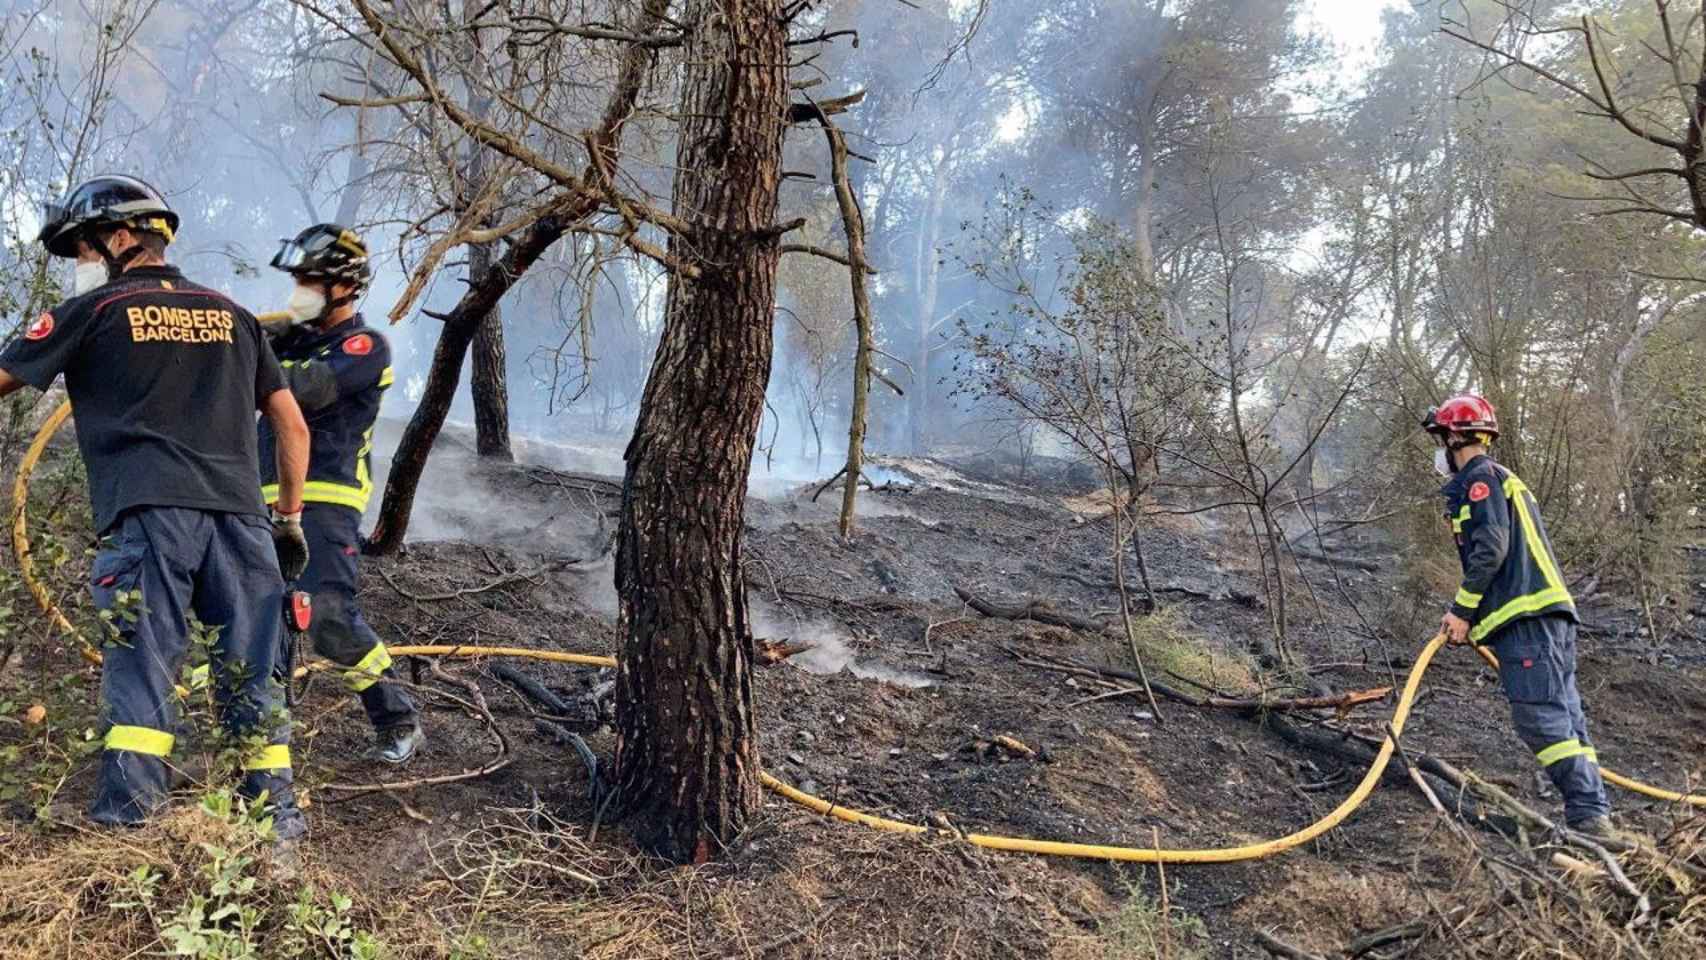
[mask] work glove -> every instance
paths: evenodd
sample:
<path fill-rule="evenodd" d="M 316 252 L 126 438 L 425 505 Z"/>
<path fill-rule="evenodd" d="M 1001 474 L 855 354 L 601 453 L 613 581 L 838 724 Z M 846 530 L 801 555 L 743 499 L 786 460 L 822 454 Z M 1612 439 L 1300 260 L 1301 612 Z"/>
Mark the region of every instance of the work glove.
<path fill-rule="evenodd" d="M 301 524 L 301 511 L 282 513 L 275 508 L 271 512 L 272 535 L 281 571 L 286 582 L 297 580 L 305 571 L 309 558 L 309 549 Z"/>

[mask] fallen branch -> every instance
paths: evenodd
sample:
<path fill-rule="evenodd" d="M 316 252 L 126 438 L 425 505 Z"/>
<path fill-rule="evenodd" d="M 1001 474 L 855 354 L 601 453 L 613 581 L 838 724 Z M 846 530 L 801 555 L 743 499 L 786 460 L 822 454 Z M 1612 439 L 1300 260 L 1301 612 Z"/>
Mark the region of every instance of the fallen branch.
<path fill-rule="evenodd" d="M 1065 705 L 1068 710 L 1094 702 L 1126 696 L 1147 695 L 1147 691 L 1141 687 L 1124 687 L 1082 698 Z"/>
<path fill-rule="evenodd" d="M 1103 670 L 1079 665 L 1065 664 L 1028 658 L 1010 650 L 1020 665 L 1062 673 L 1084 676 L 1105 682 L 1107 677 L 1114 677 L 1135 682 L 1137 677 L 1124 671 Z M 1203 701 L 1184 692 L 1152 680 L 1150 686 L 1154 692 L 1169 699 L 1192 706 L 1203 706 Z"/>
<path fill-rule="evenodd" d="M 446 593 L 427 595 L 417 595 L 402 588 L 384 567 L 379 568 L 383 578 L 397 593 L 405 598 L 418 603 L 437 602 L 452 600 L 487 592 L 523 581 L 531 581 L 552 568 L 553 564 L 546 564 L 532 570 L 518 572 L 499 577 L 482 585 L 462 588 Z"/>
<path fill-rule="evenodd" d="M 1427 934 L 1429 926 L 1425 921 L 1419 920 L 1387 928 L 1358 937 L 1343 949 L 1349 960 L 1356 960 L 1363 955 L 1381 947 L 1411 939 L 1419 939 Z"/>
<path fill-rule="evenodd" d="M 1372 561 L 1349 557 L 1333 556 L 1299 548 L 1292 546 L 1291 551 L 1296 558 L 1337 566 L 1348 567 L 1366 572 L 1375 573 L 1380 572 L 1383 568 L 1382 564 Z"/>
<path fill-rule="evenodd" d="M 848 471 L 845 465 L 828 479 L 813 495 L 811 499 L 813 503 L 817 502 L 818 498 L 832 486 Z"/>
<path fill-rule="evenodd" d="M 1281 941 L 1264 931 L 1256 931 L 1256 942 L 1272 955 L 1285 958 L 1289 960 L 1326 960 L 1318 955 L 1307 952 Z"/>
<path fill-rule="evenodd" d="M 1392 692 L 1391 686 L 1315 697 L 1289 698 L 1231 698 L 1217 695 L 1201 698 L 1194 697 L 1175 690 L 1166 694 L 1171 698 L 1194 706 L 1247 711 L 1284 712 L 1299 710 L 1329 709 L 1344 711 L 1356 706 L 1383 700 Z M 1058 662 L 1020 657 L 1020 664 L 1056 671 L 1136 682 L 1142 680 L 1137 674 L 1124 670 L 1067 662 Z M 1156 684 L 1150 680 L 1157 691 L 1169 689 Z M 1182 678 L 1187 683 L 1200 686 L 1193 681 Z"/>
<path fill-rule="evenodd" d="M 574 708 L 542 684 L 508 663 L 497 663 L 490 668 L 494 677 L 508 684 L 557 716 L 569 716 L 575 713 Z"/>
<path fill-rule="evenodd" d="M 755 652 L 758 659 L 766 665 L 773 665 L 784 661 L 793 656 L 813 649 L 815 644 L 800 642 L 758 640 L 755 646 Z"/>
<path fill-rule="evenodd" d="M 1029 621 L 1098 633 L 1104 633 L 1108 628 L 1103 622 L 1055 610 L 1047 601 L 1035 601 L 1019 604 L 998 604 L 975 595 L 965 588 L 954 586 L 954 591 L 963 603 L 987 617 L 1019 621 Z"/>

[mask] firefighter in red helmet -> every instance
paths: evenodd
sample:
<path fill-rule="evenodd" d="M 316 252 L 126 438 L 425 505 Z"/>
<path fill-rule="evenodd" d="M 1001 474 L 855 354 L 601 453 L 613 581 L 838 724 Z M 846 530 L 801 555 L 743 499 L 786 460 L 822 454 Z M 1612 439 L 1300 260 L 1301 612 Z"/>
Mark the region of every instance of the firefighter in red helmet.
<path fill-rule="evenodd" d="M 1595 750 L 1590 741 L 1576 678 L 1577 611 L 1549 542 L 1535 497 L 1520 478 L 1490 457 L 1489 448 L 1501 433 L 1493 406 L 1479 395 L 1457 395 L 1429 412 L 1422 425 L 1436 440 L 1435 468 L 1448 479 L 1442 489 L 1463 572 L 1463 581 L 1441 623 L 1452 643 L 1491 645 L 1500 662 L 1501 684 L 1510 703 L 1514 726 L 1564 798 L 1567 824 L 1573 829 L 1600 838 L 1616 837 Z"/>

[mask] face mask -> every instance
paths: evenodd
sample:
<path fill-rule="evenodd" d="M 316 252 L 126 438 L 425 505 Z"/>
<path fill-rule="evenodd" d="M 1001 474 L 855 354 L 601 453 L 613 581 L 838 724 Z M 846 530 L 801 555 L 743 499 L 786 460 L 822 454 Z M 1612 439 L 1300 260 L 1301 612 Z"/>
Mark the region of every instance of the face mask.
<path fill-rule="evenodd" d="M 109 279 L 109 272 L 105 261 L 79 261 L 74 265 L 73 286 L 74 295 L 80 295 L 93 290 L 107 283 Z"/>
<path fill-rule="evenodd" d="M 1442 477 L 1448 478 L 1452 475 L 1453 471 L 1447 450 L 1443 446 L 1435 449 L 1433 465 L 1437 473 Z"/>
<path fill-rule="evenodd" d="M 295 287 L 284 309 L 296 323 L 307 323 L 317 320 L 325 309 L 327 301 L 324 293 L 316 289 L 299 285 Z"/>

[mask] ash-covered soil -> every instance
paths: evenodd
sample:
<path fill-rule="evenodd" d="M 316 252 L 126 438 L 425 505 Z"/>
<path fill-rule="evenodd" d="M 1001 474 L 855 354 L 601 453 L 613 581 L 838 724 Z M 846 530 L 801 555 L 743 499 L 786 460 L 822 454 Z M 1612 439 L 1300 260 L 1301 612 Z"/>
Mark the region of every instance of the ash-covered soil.
<path fill-rule="evenodd" d="M 1001 603 L 1047 598 L 1060 612 L 1111 619 L 1117 611 L 1108 522 L 1096 509 L 1092 479 L 1062 463 L 982 461 L 881 461 L 851 543 L 835 534 L 838 488 L 812 503 L 813 484 L 748 502 L 747 580 L 761 639 L 813 643 L 807 654 L 756 670 L 763 760 L 772 774 L 835 802 L 905 820 L 1006 835 L 1135 846 L 1216 847 L 1269 839 L 1305 826 L 1335 806 L 1364 770 L 1293 748 L 1235 713 L 1115 695 L 1087 678 L 1022 665 L 1021 657 L 1131 667 L 1123 638 L 980 616 L 957 599 L 956 586 Z M 950 841 L 886 836 L 821 819 L 768 794 L 757 827 L 718 863 L 685 871 L 646 865 L 597 890 L 562 893 L 602 930 L 493 911 L 514 956 L 1098 957 L 1097 934 L 1133 888 L 1157 892 L 1155 872 L 1103 863 L 979 852 Z M 362 598 L 370 621 L 391 644 L 489 644 L 614 654 L 615 600 L 606 550 L 617 506 L 617 488 L 594 477 L 520 467 L 478 469 L 475 498 L 438 510 L 465 538 L 413 542 L 402 556 L 370 561 Z M 503 734 L 510 762 L 489 777 L 350 798 L 332 785 L 441 776 L 478 768 L 499 755 L 484 725 L 442 702 L 428 711 L 426 753 L 400 773 L 363 760 L 369 734 L 359 708 L 328 676 L 315 680 L 298 707 L 297 760 L 313 823 L 311 858 L 404 896 L 446 885 L 445 850 L 507 809 L 533 809 L 586 835 L 599 815 L 587 794 L 588 772 L 574 751 L 535 730 L 535 707 L 480 665 L 446 662 L 447 671 L 474 677 Z M 1252 932 L 1267 929 L 1302 947 L 1331 953 L 1358 934 L 1425 915 L 1424 889 L 1449 898 L 1455 861 L 1422 796 L 1387 784 L 1343 828 L 1274 861 L 1167 870 L 1170 905 L 1205 921 L 1209 957 L 1262 957 Z M 1608 767 L 1676 787 L 1701 773 L 1700 736 L 1706 708 L 1699 639 L 1673 641 L 1662 656 L 1640 651 L 1630 613 L 1590 604 L 1579 669 L 1599 749 Z M 1406 596 L 1394 586 L 1396 561 L 1376 535 L 1332 543 L 1333 553 L 1375 563 L 1376 571 L 1306 562 L 1292 573 L 1293 650 L 1315 685 L 1346 691 L 1391 685 L 1435 626 L 1439 601 Z M 1248 640 L 1269 628 L 1247 544 L 1206 516 L 1155 518 L 1143 532 L 1144 553 L 1171 635 L 1212 651 L 1231 669 L 1211 681 L 1248 695 Z M 1449 651 L 1431 671 L 1404 743 L 1471 768 L 1543 810 L 1556 811 L 1510 727 L 1494 679 L 1472 655 Z M 604 682 L 605 672 L 517 660 L 513 665 L 571 700 Z M 1630 825 L 1658 831 L 1673 812 L 1617 791 L 1618 812 Z M 607 858 L 628 855 L 620 824 L 599 823 L 593 845 Z M 1378 736 L 1390 702 L 1358 709 L 1350 724 Z M 578 726 L 597 755 L 609 757 L 612 734 L 591 722 Z M 73 776 L 65 798 L 84 800 L 88 768 Z M 1036 751 L 1028 757 L 991 743 L 1000 734 Z M 402 675 L 431 686 L 442 681 L 405 663 Z"/>

